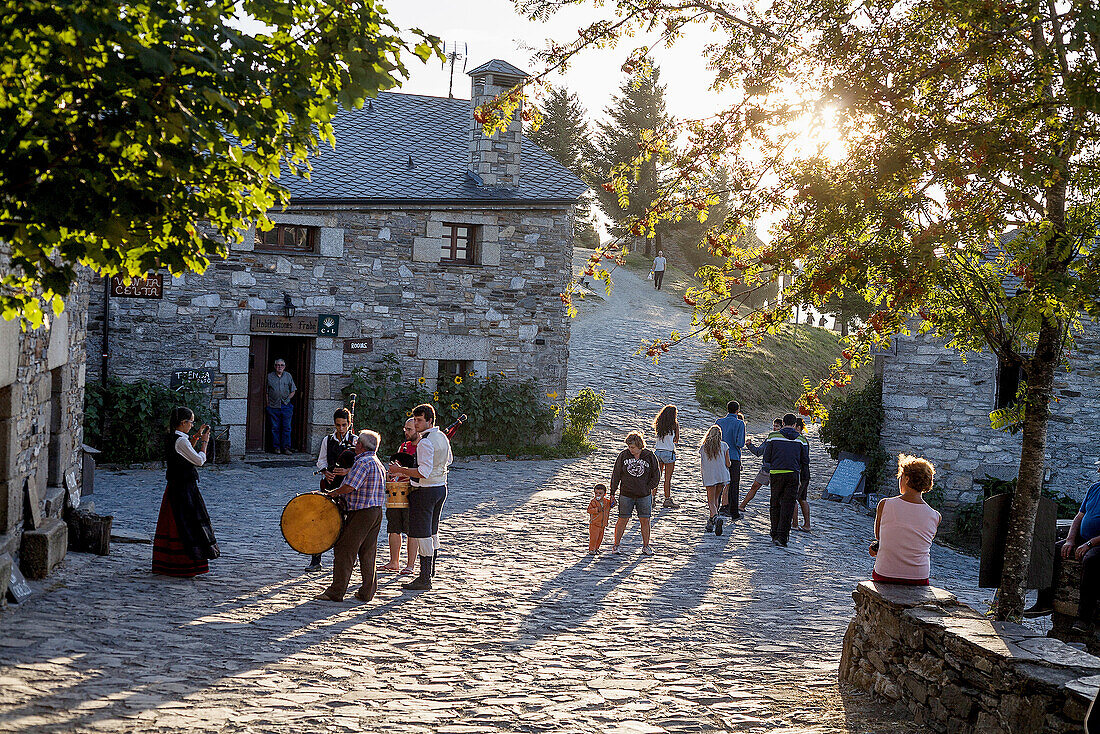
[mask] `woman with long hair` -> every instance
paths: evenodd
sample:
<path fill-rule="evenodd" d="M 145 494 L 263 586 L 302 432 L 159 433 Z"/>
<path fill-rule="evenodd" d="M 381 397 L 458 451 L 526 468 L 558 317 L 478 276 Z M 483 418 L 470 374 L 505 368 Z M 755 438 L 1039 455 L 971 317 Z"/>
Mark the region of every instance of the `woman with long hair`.
<path fill-rule="evenodd" d="M 658 414 L 653 422 L 656 439 L 654 448 L 654 452 L 660 465 L 663 476 L 664 499 L 663 508 L 676 508 L 679 506 L 671 499 L 671 479 L 675 466 L 676 456 L 675 447 L 679 440 L 679 426 L 677 418 L 677 408 L 673 405 L 666 405 Z M 653 492 L 654 502 L 656 499 L 656 487 Z"/>
<path fill-rule="evenodd" d="M 707 493 L 709 517 L 706 527 L 706 532 L 714 531 L 716 535 L 722 535 L 723 518 L 718 514 L 720 500 L 724 487 L 730 480 L 730 472 L 731 462 L 728 445 L 722 439 L 721 427 L 713 424 L 707 432 L 699 448 L 702 480 Z"/>
<path fill-rule="evenodd" d="M 165 438 L 166 484 L 154 537 L 152 569 L 154 573 L 179 577 L 192 577 L 208 572 L 208 559 L 219 558 L 220 554 L 203 498 L 199 492 L 197 468 L 205 463 L 210 427 L 204 424 L 193 439 L 188 434 L 194 424 L 194 413 L 183 406 L 172 409 L 169 422 L 170 433 Z"/>

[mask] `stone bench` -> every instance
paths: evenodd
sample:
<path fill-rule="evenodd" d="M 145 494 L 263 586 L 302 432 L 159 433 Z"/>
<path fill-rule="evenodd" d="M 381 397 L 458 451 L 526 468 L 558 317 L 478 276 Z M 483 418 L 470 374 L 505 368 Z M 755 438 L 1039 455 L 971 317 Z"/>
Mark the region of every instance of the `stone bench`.
<path fill-rule="evenodd" d="M 915 722 L 938 732 L 996 734 L 1079 733 L 1088 707 L 1100 684 L 1100 658 L 1016 624 L 991 621 L 943 590 L 932 587 L 909 587 L 863 581 L 853 594 L 856 612 L 845 635 L 839 675 L 841 681 L 884 698 L 908 710 Z"/>

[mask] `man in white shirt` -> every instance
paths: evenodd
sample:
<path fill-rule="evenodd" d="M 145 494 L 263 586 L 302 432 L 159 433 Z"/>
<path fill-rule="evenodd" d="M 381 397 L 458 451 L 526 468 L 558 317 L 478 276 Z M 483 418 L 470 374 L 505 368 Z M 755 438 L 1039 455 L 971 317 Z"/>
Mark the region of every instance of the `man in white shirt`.
<path fill-rule="evenodd" d="M 663 255 L 663 251 L 658 251 L 657 255 L 654 259 L 653 264 L 653 277 L 655 289 L 660 290 L 662 285 L 663 276 L 666 268 L 666 259 Z"/>
<path fill-rule="evenodd" d="M 453 458 L 449 441 L 444 433 L 435 426 L 436 415 L 433 407 L 428 404 L 420 404 L 413 409 L 414 428 L 422 436 L 417 445 L 417 466 L 413 468 L 402 467 L 395 462 L 390 464 L 389 471 L 392 475 L 409 477 L 411 482 L 409 493 L 409 517 L 408 536 L 416 541 L 420 558 L 420 572 L 418 578 L 401 588 L 409 590 L 430 590 L 439 546 L 439 522 L 447 494 L 447 473 Z"/>

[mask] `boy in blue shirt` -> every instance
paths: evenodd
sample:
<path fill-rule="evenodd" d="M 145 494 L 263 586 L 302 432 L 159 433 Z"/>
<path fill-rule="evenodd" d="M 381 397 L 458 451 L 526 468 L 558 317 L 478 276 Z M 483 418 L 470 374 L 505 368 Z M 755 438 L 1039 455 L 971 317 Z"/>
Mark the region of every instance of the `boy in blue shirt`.
<path fill-rule="evenodd" d="M 719 510 L 719 514 L 727 514 L 733 519 L 739 519 L 739 486 L 742 463 L 742 455 L 741 450 L 745 445 L 746 430 L 744 421 L 739 417 L 740 406 L 737 401 L 729 401 L 727 405 L 727 415 L 716 422 L 722 432 L 722 440 L 728 445 L 730 462 L 730 482 L 726 485 Z"/>

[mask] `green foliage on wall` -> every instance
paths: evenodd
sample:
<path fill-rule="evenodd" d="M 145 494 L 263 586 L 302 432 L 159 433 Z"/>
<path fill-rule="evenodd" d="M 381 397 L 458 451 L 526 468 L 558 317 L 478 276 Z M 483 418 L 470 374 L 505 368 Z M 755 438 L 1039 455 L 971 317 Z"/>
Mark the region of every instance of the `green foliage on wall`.
<path fill-rule="evenodd" d="M 880 434 L 884 416 L 882 401 L 882 379 L 876 378 L 869 381 L 863 388 L 836 399 L 821 427 L 820 437 L 832 458 L 836 459 L 842 451 L 867 456 L 869 460 L 866 483 L 871 490 L 877 487 L 879 479 L 889 457 L 880 445 Z"/>

